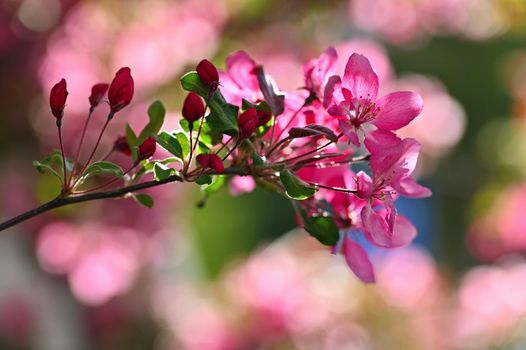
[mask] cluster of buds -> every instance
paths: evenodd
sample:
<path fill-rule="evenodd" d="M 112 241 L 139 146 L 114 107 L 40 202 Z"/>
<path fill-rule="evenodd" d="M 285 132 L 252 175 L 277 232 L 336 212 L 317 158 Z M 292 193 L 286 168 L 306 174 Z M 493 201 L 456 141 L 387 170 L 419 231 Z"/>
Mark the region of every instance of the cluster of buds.
<path fill-rule="evenodd" d="M 46 162 L 36 162 L 37 168 L 49 170 L 60 177 L 63 182 L 61 196 L 65 196 L 89 192 L 92 190 L 77 191 L 78 187 L 82 186 L 91 173 L 125 175 L 116 165 L 105 161 L 114 150 L 132 157 L 132 150 L 124 137 L 116 139 L 113 149 L 102 161 L 92 162 L 105 130 L 108 124 L 117 112 L 130 104 L 134 93 L 134 81 L 129 67 L 122 67 L 116 74 L 111 84 L 101 83 L 93 85 L 88 101 L 90 106 L 84 125 L 77 151 L 73 161 L 67 158 L 63 145 L 61 130 L 68 93 L 66 79 L 62 79 L 51 88 L 49 99 L 50 109 L 56 120 L 61 150 L 61 159 L 48 157 Z M 82 165 L 79 159 L 88 125 L 93 113 L 108 93 L 107 102 L 109 106 L 107 117 L 98 139 L 89 157 Z M 137 148 L 136 160 L 133 165 L 136 166 L 138 161 L 147 159 L 154 155 L 156 147 L 156 139 L 150 135 Z M 62 169 L 53 169 L 58 161 L 62 164 Z M 68 170 L 68 164 L 73 164 Z M 95 168 L 98 170 L 89 172 Z"/>
<path fill-rule="evenodd" d="M 420 114 L 424 103 L 417 93 L 406 91 L 393 92 L 378 99 L 379 80 L 368 59 L 357 53 L 349 57 L 342 77 L 336 74 L 337 51 L 330 47 L 317 58 L 304 64 L 305 88 L 289 92 L 280 91 L 273 79 L 244 51 L 235 52 L 227 58 L 226 71 L 220 71 L 208 60 L 201 61 L 193 72 L 186 73 L 181 79 L 182 88 L 189 92 L 184 100 L 179 130 L 161 131 L 165 110 L 160 102 L 154 102 L 148 110 L 149 122 L 137 136 L 127 125 L 126 135 L 115 140 L 113 150 L 134 158 L 133 166 L 125 172 L 115 170 L 116 165 L 108 162 L 98 162 L 98 173 L 105 169 L 122 177 L 127 174 L 132 183 L 138 182 L 143 175 L 152 174 L 155 181 L 170 182 L 175 181 L 196 182 L 208 194 L 227 182 L 232 184 L 241 177 L 249 177 L 264 188 L 282 194 L 292 200 L 300 225 L 324 245 L 330 246 L 333 253 L 343 255 L 351 270 L 364 282 L 375 281 L 374 269 L 367 252 L 360 242 L 363 238 L 378 247 L 393 248 L 409 244 L 416 237 L 416 228 L 408 219 L 398 214 L 394 202 L 398 195 L 420 198 L 431 195 L 431 190 L 416 183 L 412 176 L 421 147 L 415 139 L 401 139 L 396 133 Z M 117 72 L 112 84 L 95 84 L 90 97 L 90 114 L 108 92 L 109 111 L 107 122 L 131 101 L 133 94 L 133 80 L 128 67 Z M 63 79 L 51 91 L 50 106 L 60 128 L 67 94 L 66 83 Z M 78 172 L 75 163 L 70 178 L 86 179 L 95 150 Z M 157 142 L 171 156 L 163 159 L 150 159 L 154 154 Z M 65 193 L 73 195 L 86 192 L 74 192 L 75 186 L 65 180 Z M 98 186 L 87 191 L 102 188 Z"/>

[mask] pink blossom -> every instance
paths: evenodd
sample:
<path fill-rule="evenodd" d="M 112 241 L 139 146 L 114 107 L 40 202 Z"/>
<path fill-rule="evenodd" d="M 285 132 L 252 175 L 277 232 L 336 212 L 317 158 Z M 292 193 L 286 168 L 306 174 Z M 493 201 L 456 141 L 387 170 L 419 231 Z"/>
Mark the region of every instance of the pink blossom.
<path fill-rule="evenodd" d="M 252 192 L 255 189 L 256 185 L 255 181 L 252 177 L 246 176 L 233 176 L 230 182 L 230 193 L 233 195 L 240 195 L 244 193 Z"/>
<path fill-rule="evenodd" d="M 332 47 L 328 47 L 318 58 L 309 60 L 309 61 L 303 65 L 306 88 L 313 94 L 318 97 L 322 98 L 325 85 L 330 76 L 334 75 L 336 72 L 336 65 L 338 57 L 336 50 Z"/>
<path fill-rule="evenodd" d="M 241 105 L 242 99 L 245 99 L 253 103 L 261 101 L 263 97 L 260 91 L 258 81 L 254 71 L 257 65 L 255 61 L 244 51 L 236 51 L 228 56 L 226 60 L 226 71 L 219 71 L 219 78 L 221 85 L 221 91 L 227 101 L 236 105 Z"/>
<path fill-rule="evenodd" d="M 420 96 L 416 93 L 405 91 L 394 92 L 377 99 L 377 95 L 379 87 L 379 81 L 368 60 L 364 55 L 354 54 L 348 60 L 343 77 L 335 76 L 330 78 L 325 90 L 324 105 L 331 115 L 338 117 L 341 130 L 353 145 L 360 146 L 358 131 L 364 133 L 366 125 L 371 125 L 379 129 L 391 131 L 396 130 L 406 125 L 419 115 L 423 107 L 423 102 Z"/>

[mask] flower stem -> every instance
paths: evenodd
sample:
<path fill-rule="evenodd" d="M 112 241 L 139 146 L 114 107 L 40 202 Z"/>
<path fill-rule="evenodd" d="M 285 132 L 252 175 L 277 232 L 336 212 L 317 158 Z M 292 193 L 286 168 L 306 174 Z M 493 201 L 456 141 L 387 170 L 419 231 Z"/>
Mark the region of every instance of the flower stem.
<path fill-rule="evenodd" d="M 63 186 L 63 191 L 66 192 L 70 189 L 68 187 L 67 176 L 66 159 L 64 149 L 62 136 L 61 125 L 57 124 L 58 129 L 58 133 L 60 146 L 62 158 L 63 168 L 63 178 L 64 182 Z"/>
<path fill-rule="evenodd" d="M 70 185 L 75 175 L 75 171 L 78 164 L 78 162 L 81 150 L 85 136 L 89 122 L 91 118 L 92 110 L 92 108 L 90 108 L 88 115 L 84 124 L 83 129 L 81 133 L 81 136 L 77 150 L 74 161 L 74 163 L 70 177 L 68 181 L 68 186 Z"/>

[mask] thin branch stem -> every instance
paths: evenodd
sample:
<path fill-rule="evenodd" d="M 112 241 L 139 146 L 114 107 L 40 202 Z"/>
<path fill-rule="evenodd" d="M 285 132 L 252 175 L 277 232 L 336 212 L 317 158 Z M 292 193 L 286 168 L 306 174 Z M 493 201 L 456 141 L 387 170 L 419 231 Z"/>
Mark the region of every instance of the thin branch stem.
<path fill-rule="evenodd" d="M 80 154 L 83 143 L 87 129 L 91 116 L 93 109 L 94 108 L 90 108 L 89 112 L 83 127 L 81 134 L 81 136 L 77 150 L 74 160 L 74 163 L 70 177 L 68 181 L 68 186 L 70 185 L 75 175 L 75 171 L 78 164 Z"/>
<path fill-rule="evenodd" d="M 58 133 L 60 146 L 62 158 L 63 168 L 63 175 L 64 185 L 63 191 L 68 191 L 67 175 L 66 160 L 63 144 L 62 133 L 62 129 L 60 124 L 57 124 L 58 129 Z"/>
<path fill-rule="evenodd" d="M 81 171 L 78 172 L 79 178 L 73 183 L 72 187 L 75 187 L 78 181 L 81 177 L 83 173 L 86 169 L 90 163 L 93 158 L 102 138 L 103 135 L 111 119 L 112 118 L 108 117 L 100 133 L 93 149 L 90 155 L 81 170 Z"/>

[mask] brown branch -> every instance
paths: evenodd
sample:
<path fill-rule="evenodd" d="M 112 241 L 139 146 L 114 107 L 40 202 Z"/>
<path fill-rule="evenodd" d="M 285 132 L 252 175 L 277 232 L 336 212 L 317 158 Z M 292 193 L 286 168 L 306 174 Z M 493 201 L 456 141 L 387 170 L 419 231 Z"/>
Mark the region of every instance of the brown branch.
<path fill-rule="evenodd" d="M 64 197 L 60 195 L 54 199 L 50 201 L 10 219 L 0 224 L 0 232 L 41 214 L 54 209 L 77 203 L 103 199 L 116 198 L 121 197 L 127 194 L 145 189 L 154 187 L 173 182 L 183 182 L 184 180 L 180 175 L 173 175 L 165 179 L 158 181 L 153 180 L 116 189 L 102 192 L 90 193 L 81 195 Z M 242 174 L 243 172 L 237 168 L 227 168 L 222 174 Z"/>

